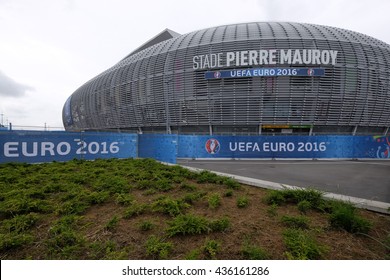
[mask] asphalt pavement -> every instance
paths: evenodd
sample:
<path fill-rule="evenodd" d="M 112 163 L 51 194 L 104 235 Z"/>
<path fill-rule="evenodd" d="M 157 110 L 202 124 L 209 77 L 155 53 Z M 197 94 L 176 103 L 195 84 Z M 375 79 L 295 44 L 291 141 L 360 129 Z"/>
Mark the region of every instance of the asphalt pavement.
<path fill-rule="evenodd" d="M 327 192 L 382 202 L 390 203 L 390 160 L 376 161 L 372 160 L 368 161 L 342 161 L 320 160 L 196 160 L 178 159 L 177 164 L 198 168 L 221 172 L 236 175 L 299 187 L 310 187 Z"/>

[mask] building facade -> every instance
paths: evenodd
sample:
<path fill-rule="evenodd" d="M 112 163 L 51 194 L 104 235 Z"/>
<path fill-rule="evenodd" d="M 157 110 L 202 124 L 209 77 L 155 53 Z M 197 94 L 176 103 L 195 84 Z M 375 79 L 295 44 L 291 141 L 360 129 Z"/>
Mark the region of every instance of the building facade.
<path fill-rule="evenodd" d="M 156 36 L 109 69 L 84 84 L 69 97 L 64 106 L 63 113 L 64 127 L 69 131 L 93 131 L 116 130 L 143 133 L 167 133 L 209 135 L 389 135 L 390 117 L 390 45 L 363 34 L 339 28 L 309 24 L 282 22 L 260 22 L 218 26 L 181 35 L 167 29 Z"/>

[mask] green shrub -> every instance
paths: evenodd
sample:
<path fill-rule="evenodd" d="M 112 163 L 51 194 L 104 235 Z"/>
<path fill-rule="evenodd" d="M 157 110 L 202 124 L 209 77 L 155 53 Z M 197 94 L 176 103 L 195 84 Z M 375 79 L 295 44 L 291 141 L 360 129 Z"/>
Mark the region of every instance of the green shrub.
<path fill-rule="evenodd" d="M 14 198 L 5 197 L 3 202 L 0 205 L 0 214 L 4 215 L 6 218 L 13 217 L 17 215 L 29 214 L 30 212 L 41 213 L 49 213 L 53 211 L 52 205 L 46 200 L 28 198 L 23 196 L 17 196 Z"/>
<path fill-rule="evenodd" d="M 124 218 L 130 218 L 134 216 L 138 216 L 144 213 L 149 209 L 148 205 L 144 204 L 142 204 L 134 203 L 125 210 Z"/>
<path fill-rule="evenodd" d="M 88 195 L 87 200 L 89 204 L 100 204 L 105 202 L 110 197 L 110 193 L 107 191 L 98 191 L 100 192 L 93 191 Z"/>
<path fill-rule="evenodd" d="M 14 232 L 18 234 L 24 232 L 28 230 L 34 226 L 38 220 L 38 215 L 34 213 L 29 213 L 31 214 L 23 215 L 18 215 L 10 219 L 2 221 L 2 231 L 9 232 Z"/>
<path fill-rule="evenodd" d="M 248 206 L 249 202 L 248 198 L 246 196 L 242 196 L 238 198 L 237 199 L 236 204 L 238 208 L 246 208 Z"/>
<path fill-rule="evenodd" d="M 224 182 L 224 177 L 218 175 L 209 171 L 204 170 L 199 173 L 197 177 L 197 183 L 211 183 L 220 184 Z"/>
<path fill-rule="evenodd" d="M 172 189 L 173 189 L 173 185 L 172 185 L 171 181 L 165 178 L 157 181 L 155 185 L 157 190 L 161 191 L 166 192 Z"/>
<path fill-rule="evenodd" d="M 199 249 L 193 249 L 195 250 L 191 250 L 185 257 L 185 260 L 198 260 L 200 259 L 200 255 L 201 253 Z"/>
<path fill-rule="evenodd" d="M 177 235 L 191 235 L 207 233 L 210 231 L 209 224 L 206 218 L 201 216 L 197 216 L 190 214 L 185 215 L 180 215 L 174 218 L 172 221 L 168 222 L 169 228 L 168 226 L 167 233 L 169 237 Z"/>
<path fill-rule="evenodd" d="M 289 252 L 285 252 L 288 259 L 311 260 L 321 259 L 322 256 L 325 251 L 324 247 L 319 245 L 316 240 L 312 237 L 306 232 L 300 229 L 288 229 L 283 232 L 283 236 L 284 242 Z"/>
<path fill-rule="evenodd" d="M 237 181 L 232 178 L 230 178 L 226 177 L 223 181 L 223 184 L 229 188 L 232 189 L 236 189 L 234 190 L 240 189 L 241 185 Z"/>
<path fill-rule="evenodd" d="M 297 205 L 298 209 L 301 213 L 306 214 L 308 210 L 310 210 L 312 208 L 312 204 L 308 201 L 307 200 L 304 200 L 300 201 Z"/>
<path fill-rule="evenodd" d="M 268 192 L 265 198 L 265 202 L 269 205 L 282 205 L 286 200 L 282 192 L 280 191 L 274 190 L 272 190 Z"/>
<path fill-rule="evenodd" d="M 167 233 L 169 237 L 177 235 L 191 235 L 207 233 L 214 231 L 224 231 L 230 226 L 230 222 L 228 218 L 224 218 L 210 221 L 205 218 L 201 216 L 197 216 L 190 214 L 185 215 L 180 215 L 174 218 L 172 221 L 168 222 L 169 228 L 168 226 Z"/>
<path fill-rule="evenodd" d="M 151 236 L 150 236 L 146 242 L 146 250 L 147 256 L 151 257 L 155 259 L 167 259 L 173 247 L 172 243 L 170 242 L 163 242 L 163 240 L 153 235 Z"/>
<path fill-rule="evenodd" d="M 211 230 L 211 231 L 216 232 L 220 232 L 224 231 L 230 227 L 230 221 L 227 217 L 216 220 L 209 221 L 209 226 Z"/>
<path fill-rule="evenodd" d="M 64 202 L 63 204 L 59 206 L 58 211 L 59 214 L 64 215 L 69 215 L 76 214 L 74 215 L 83 214 L 90 205 L 86 202 L 79 200 L 75 199 L 73 200 Z"/>
<path fill-rule="evenodd" d="M 272 204 L 267 208 L 267 212 L 268 216 L 272 217 L 276 217 L 278 215 L 277 212 L 278 205 L 276 204 Z"/>
<path fill-rule="evenodd" d="M 214 240 L 207 240 L 205 244 L 202 248 L 202 250 L 204 253 L 207 259 L 216 259 L 217 253 L 220 252 L 221 248 L 221 244 L 218 242 Z"/>
<path fill-rule="evenodd" d="M 115 230 L 118 225 L 119 221 L 120 221 L 119 217 L 115 215 L 115 216 L 108 221 L 104 227 L 106 230 L 111 231 Z"/>
<path fill-rule="evenodd" d="M 155 225 L 150 221 L 146 220 L 148 221 L 144 221 L 139 224 L 139 229 L 142 231 L 148 231 L 154 228 Z"/>
<path fill-rule="evenodd" d="M 229 190 L 225 192 L 224 195 L 226 197 L 232 197 L 233 195 L 233 190 Z"/>
<path fill-rule="evenodd" d="M 332 227 L 336 228 L 340 228 L 345 230 L 351 233 L 368 233 L 372 226 L 370 222 L 363 218 L 359 216 L 356 212 L 356 208 L 351 204 L 346 203 L 342 202 L 338 202 L 334 201 L 332 208 L 332 212 L 329 217 L 329 220 Z"/>
<path fill-rule="evenodd" d="M 214 193 L 209 196 L 208 201 L 209 208 L 214 209 L 218 208 L 221 204 L 221 198 L 219 194 L 218 193 Z"/>
<path fill-rule="evenodd" d="M 127 248 L 120 248 L 117 243 L 111 240 L 110 240 L 102 242 L 103 241 L 96 241 L 88 245 L 88 259 L 97 260 L 124 260 L 129 258 L 128 255 Z"/>
<path fill-rule="evenodd" d="M 115 198 L 116 203 L 124 206 L 128 206 L 131 205 L 134 200 L 134 198 L 131 194 L 119 193 L 117 194 L 116 195 L 116 200 Z"/>
<path fill-rule="evenodd" d="M 196 192 L 194 193 L 186 194 L 183 199 L 183 201 L 187 203 L 192 204 L 196 201 L 197 201 L 202 198 L 208 193 L 204 192 Z"/>
<path fill-rule="evenodd" d="M 301 216 L 296 217 L 290 216 L 282 216 L 281 219 L 282 223 L 286 226 L 292 228 L 298 229 L 298 228 L 302 229 L 306 229 L 309 228 L 309 221 L 307 217 Z"/>
<path fill-rule="evenodd" d="M 137 188 L 140 189 L 156 189 L 156 184 L 155 182 L 150 180 L 151 179 L 146 179 L 148 180 L 142 180 L 137 183 Z"/>
<path fill-rule="evenodd" d="M 242 250 L 243 259 L 248 260 L 266 260 L 270 258 L 269 256 L 264 249 L 255 245 L 252 245 L 248 243 L 250 242 L 245 242 L 243 247 Z"/>
<path fill-rule="evenodd" d="M 94 189 L 98 191 L 109 191 L 111 195 L 112 194 L 123 193 L 128 193 L 132 188 L 129 184 L 126 179 L 120 176 L 108 176 L 106 177 L 101 177 L 95 184 Z"/>
<path fill-rule="evenodd" d="M 273 190 L 269 192 L 265 198 L 266 203 L 270 205 L 274 204 L 281 205 L 287 202 L 299 204 L 301 202 L 303 202 L 300 207 L 303 209 L 306 205 L 306 207 L 310 204 L 310 208 L 318 209 L 324 203 L 323 194 L 322 192 L 312 189 L 286 189 L 284 190 Z M 305 209 L 306 211 L 309 209 Z"/>
<path fill-rule="evenodd" d="M 55 222 L 49 230 L 49 235 L 45 242 L 47 249 L 49 253 L 49 258 L 74 259 L 78 259 L 79 255 L 83 254 L 85 241 L 84 237 L 76 231 L 77 224 L 80 219 L 81 218 L 73 215 L 68 215 L 70 216 L 65 216 Z"/>
<path fill-rule="evenodd" d="M 24 233 L 9 232 L 11 233 L 6 233 L 4 234 L 0 233 L 0 252 L 3 252 L 7 250 L 19 248 L 25 245 L 28 245 L 32 243 L 34 239 L 32 235 Z"/>
<path fill-rule="evenodd" d="M 156 212 L 165 213 L 163 214 L 168 214 L 173 217 L 178 215 L 183 214 L 184 210 L 190 207 L 190 205 L 186 203 L 182 200 L 175 200 L 168 197 L 163 196 L 159 198 L 152 204 L 152 210 Z"/>
<path fill-rule="evenodd" d="M 184 190 L 191 191 L 196 191 L 197 187 L 194 185 L 183 182 L 182 184 L 181 182 L 180 188 Z"/>

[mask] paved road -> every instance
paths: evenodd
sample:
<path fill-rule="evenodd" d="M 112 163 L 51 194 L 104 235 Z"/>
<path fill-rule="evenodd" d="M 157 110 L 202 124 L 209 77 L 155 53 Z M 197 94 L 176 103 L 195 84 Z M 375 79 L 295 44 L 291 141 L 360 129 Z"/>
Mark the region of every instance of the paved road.
<path fill-rule="evenodd" d="M 328 192 L 390 203 L 390 161 L 306 161 L 276 160 L 272 161 L 266 160 L 217 160 L 213 161 L 209 160 L 188 160 L 180 159 L 178 164 L 242 176 L 296 186 L 305 187 L 313 187 Z"/>

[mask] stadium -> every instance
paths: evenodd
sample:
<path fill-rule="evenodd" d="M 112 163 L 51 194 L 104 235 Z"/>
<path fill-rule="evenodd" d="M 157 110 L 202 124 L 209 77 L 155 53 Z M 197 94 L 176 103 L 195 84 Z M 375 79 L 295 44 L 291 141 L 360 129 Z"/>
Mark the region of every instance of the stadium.
<path fill-rule="evenodd" d="M 67 131 L 118 131 L 140 133 L 157 133 L 187 135 L 344 135 L 389 135 L 390 117 L 390 45 L 367 35 L 339 28 L 312 24 L 281 22 L 259 22 L 227 25 L 209 28 L 182 35 L 167 29 L 148 41 L 116 64 L 78 88 L 66 101 L 62 113 L 64 126 Z"/>

